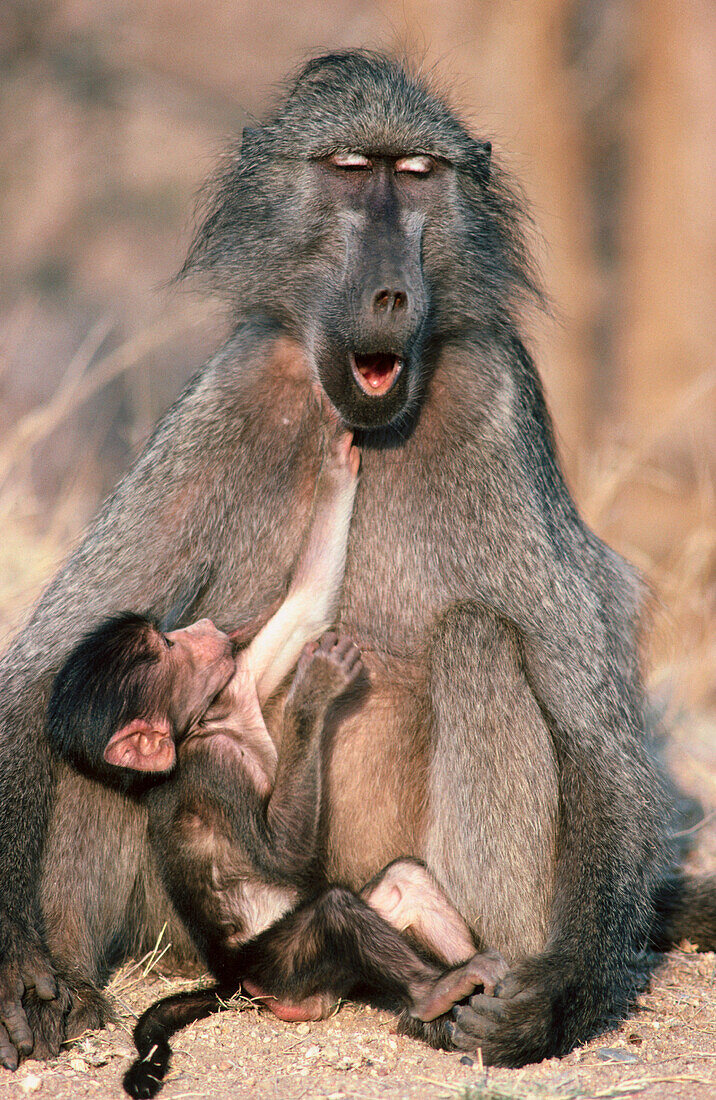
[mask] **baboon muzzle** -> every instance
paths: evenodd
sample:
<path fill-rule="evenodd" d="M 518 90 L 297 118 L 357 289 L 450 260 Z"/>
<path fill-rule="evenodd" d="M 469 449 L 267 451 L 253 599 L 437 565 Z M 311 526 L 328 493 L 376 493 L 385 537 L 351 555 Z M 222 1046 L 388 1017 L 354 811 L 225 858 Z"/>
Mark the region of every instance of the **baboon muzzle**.
<path fill-rule="evenodd" d="M 317 347 L 317 366 L 320 382 L 347 424 L 356 427 L 367 428 L 387 426 L 401 414 L 417 390 L 417 375 L 428 304 L 421 263 L 422 220 L 409 215 L 405 220 L 409 224 L 386 227 L 384 223 L 369 223 L 354 227 L 349 239 L 344 276 L 327 308 L 325 322 Z"/>

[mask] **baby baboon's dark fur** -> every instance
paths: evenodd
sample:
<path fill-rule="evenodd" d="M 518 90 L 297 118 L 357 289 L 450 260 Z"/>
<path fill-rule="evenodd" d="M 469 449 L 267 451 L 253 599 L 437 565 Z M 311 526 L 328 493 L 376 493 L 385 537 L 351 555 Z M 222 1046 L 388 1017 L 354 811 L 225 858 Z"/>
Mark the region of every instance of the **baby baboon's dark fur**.
<path fill-rule="evenodd" d="M 521 339 L 520 307 L 534 289 L 515 200 L 484 143 L 475 140 L 422 80 L 380 55 L 352 53 L 321 57 L 307 64 L 274 116 L 232 152 L 186 267 L 204 273 L 235 303 L 234 335 L 180 398 L 43 599 L 4 661 L 0 709 L 1 993 L 5 1025 L 19 1050 L 45 1055 L 66 1033 L 101 1020 L 105 1009 L 94 987 L 117 960 L 154 937 L 168 910 L 147 866 L 142 810 L 82 779 L 52 769 L 41 731 L 51 675 L 82 632 L 114 609 L 145 606 L 160 619 L 197 575 L 208 577 L 190 614 L 246 622 L 281 593 L 298 550 L 318 461 L 318 426 L 309 394 L 317 381 L 348 425 L 362 430 L 363 466 L 350 541 L 340 621 L 363 651 L 373 687 L 361 710 L 337 727 L 327 783 L 324 830 L 326 875 L 354 886 L 403 853 L 423 857 L 482 940 L 498 948 L 515 965 L 498 998 L 474 999 L 453 1023 L 457 1047 L 481 1046 L 486 1062 L 516 1065 L 564 1052 L 624 1015 L 638 985 L 672 855 L 662 784 L 644 750 L 645 708 L 636 649 L 642 590 L 632 569 L 585 527 L 564 485 L 536 370 Z M 701 887 L 698 926 L 703 942 L 712 942 L 716 898 L 712 883 Z M 669 919 L 658 927 L 692 933 L 680 899 L 694 896 L 673 880 Z M 378 295 L 389 290 L 408 304 L 399 314 L 378 316 Z M 368 363 L 391 388 L 370 394 Z M 16 1063 L 15 1047 L 6 1040 L 0 1047 L 5 1064 Z M 18 996 L 24 985 L 29 1026 Z M 62 997 L 51 1001 L 56 972 Z M 82 830 L 83 847 L 66 843 Z"/>

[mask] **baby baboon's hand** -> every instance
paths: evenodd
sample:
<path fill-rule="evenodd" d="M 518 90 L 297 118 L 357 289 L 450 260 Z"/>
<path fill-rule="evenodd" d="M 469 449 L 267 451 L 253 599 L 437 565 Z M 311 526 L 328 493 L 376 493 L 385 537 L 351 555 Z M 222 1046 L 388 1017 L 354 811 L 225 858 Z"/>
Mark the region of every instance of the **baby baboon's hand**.
<path fill-rule="evenodd" d="M 360 651 L 349 636 L 328 632 L 317 642 L 307 643 L 299 660 L 291 691 L 292 703 L 309 703 L 317 709 L 327 706 L 357 680 L 363 668 Z"/>
<path fill-rule="evenodd" d="M 333 469 L 346 472 L 353 478 L 357 477 L 360 467 L 360 449 L 353 445 L 353 433 L 340 424 L 335 431 L 327 437 L 327 460 Z"/>
<path fill-rule="evenodd" d="M 353 445 L 353 432 L 344 425 L 337 412 L 324 393 L 319 389 L 316 394 L 321 413 L 321 419 L 324 431 L 325 441 L 326 460 L 334 469 L 345 470 L 353 477 L 357 477 L 360 466 L 360 450 Z"/>

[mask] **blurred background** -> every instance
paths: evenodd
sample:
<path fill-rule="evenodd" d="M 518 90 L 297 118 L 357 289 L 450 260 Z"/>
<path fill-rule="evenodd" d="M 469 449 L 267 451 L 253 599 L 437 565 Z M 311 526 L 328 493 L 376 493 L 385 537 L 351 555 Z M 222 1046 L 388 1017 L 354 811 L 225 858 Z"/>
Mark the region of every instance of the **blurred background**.
<path fill-rule="evenodd" d="M 391 49 L 422 61 L 475 132 L 492 140 L 497 154 L 518 177 L 534 212 L 536 250 L 555 309 L 552 318 L 532 318 L 528 335 L 546 385 L 567 477 L 583 512 L 600 534 L 638 564 L 654 586 L 654 627 L 648 655 L 652 684 L 694 715 L 716 704 L 716 532 L 714 524 L 716 153 L 716 10 L 712 0 L 383 0 L 262 0 L 0 0 L 0 642 L 7 638 L 175 394 L 221 339 L 226 321 L 215 304 L 166 287 L 188 247 L 195 193 L 229 136 L 270 108 L 284 76 L 311 54 L 330 47 L 365 46 Z"/>

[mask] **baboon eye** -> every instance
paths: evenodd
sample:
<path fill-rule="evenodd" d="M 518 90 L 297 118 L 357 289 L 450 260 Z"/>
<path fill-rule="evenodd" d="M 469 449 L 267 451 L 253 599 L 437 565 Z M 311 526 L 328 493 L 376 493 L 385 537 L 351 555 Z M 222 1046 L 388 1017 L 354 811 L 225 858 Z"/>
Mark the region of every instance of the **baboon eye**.
<path fill-rule="evenodd" d="M 344 153 L 336 153 L 330 157 L 330 162 L 334 167 L 349 171 L 371 170 L 373 164 L 368 157 L 358 153 L 346 152 Z"/>
<path fill-rule="evenodd" d="M 433 170 L 434 162 L 431 157 L 424 155 L 412 155 L 399 158 L 395 163 L 395 171 L 399 173 L 407 173 L 420 176 L 426 176 Z"/>

